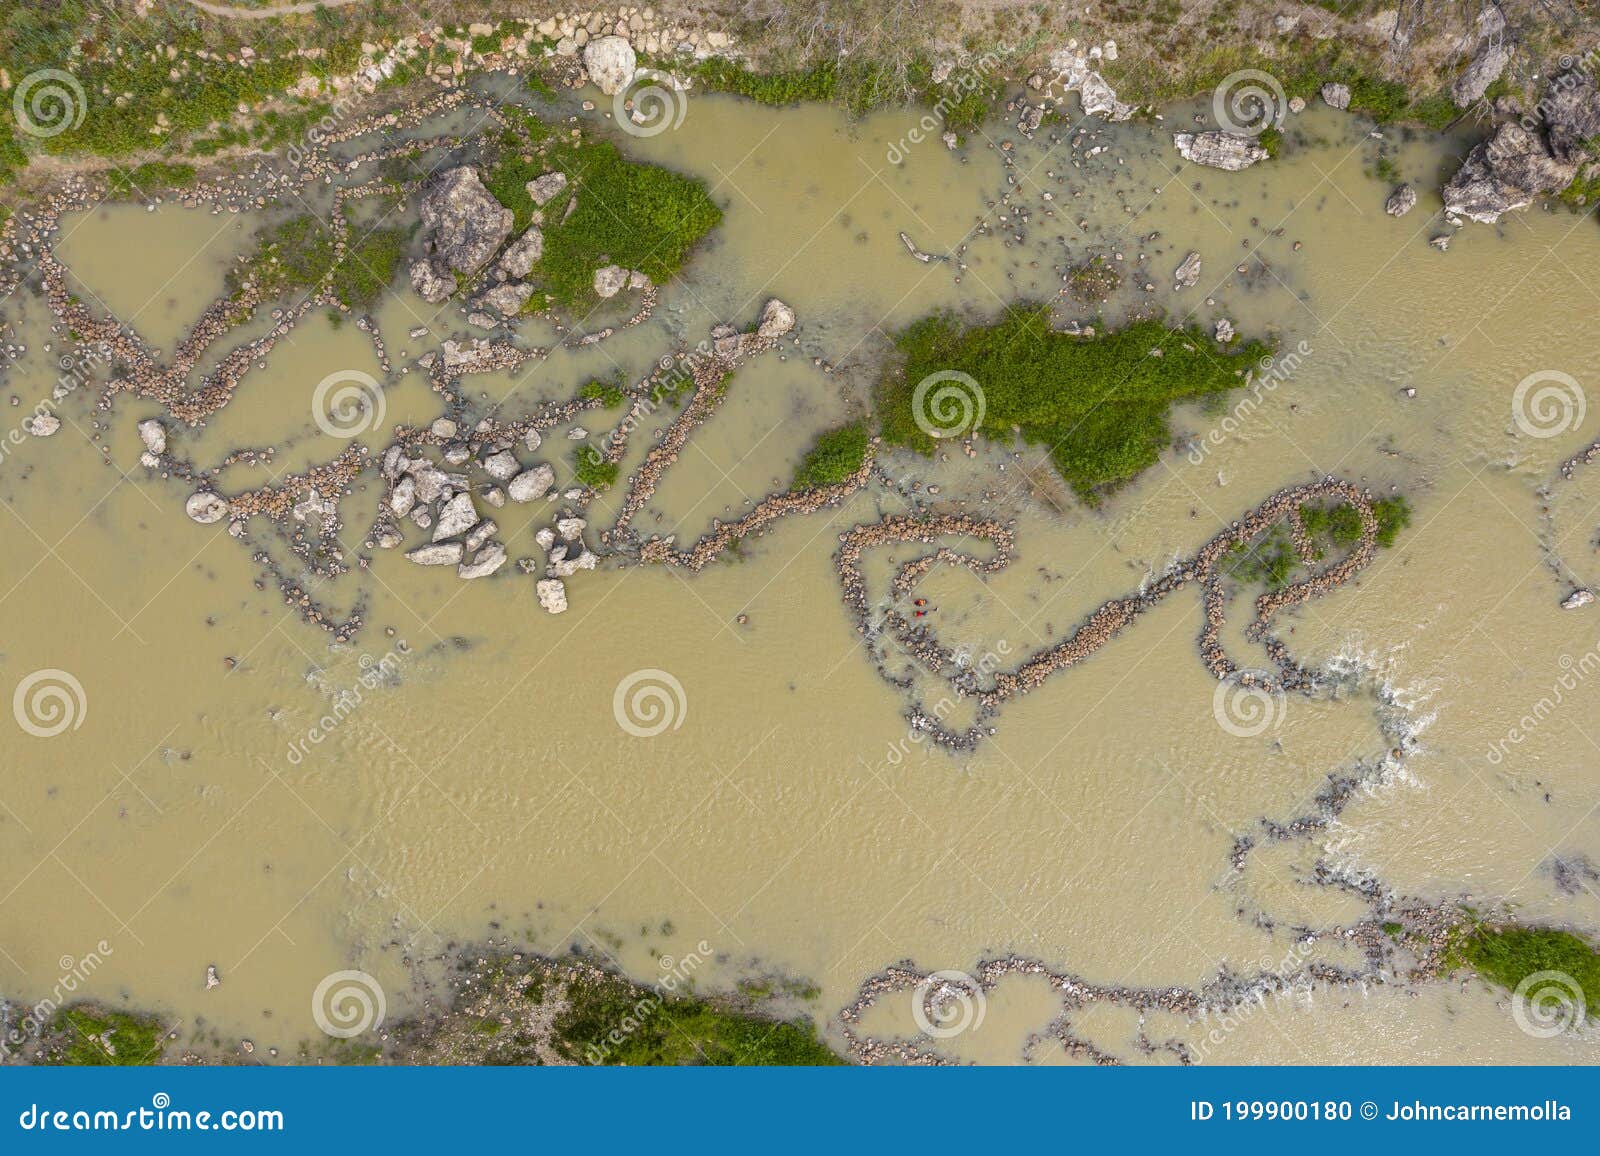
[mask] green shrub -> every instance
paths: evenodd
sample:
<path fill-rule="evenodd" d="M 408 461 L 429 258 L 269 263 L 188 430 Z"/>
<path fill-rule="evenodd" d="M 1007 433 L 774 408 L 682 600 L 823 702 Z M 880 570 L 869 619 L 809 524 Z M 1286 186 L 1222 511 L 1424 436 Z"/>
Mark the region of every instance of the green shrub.
<path fill-rule="evenodd" d="M 793 484 L 794 489 L 806 489 L 842 483 L 860 469 L 869 445 L 869 435 L 865 422 L 855 422 L 825 432 L 818 437 L 797 468 Z"/>

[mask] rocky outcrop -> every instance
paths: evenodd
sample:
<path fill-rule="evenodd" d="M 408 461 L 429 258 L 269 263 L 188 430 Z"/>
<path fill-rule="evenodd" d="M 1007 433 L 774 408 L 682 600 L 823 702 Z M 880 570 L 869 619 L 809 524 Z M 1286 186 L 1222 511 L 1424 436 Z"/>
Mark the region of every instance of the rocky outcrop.
<path fill-rule="evenodd" d="M 1560 162 L 1577 164 L 1593 159 L 1586 147 L 1586 142 L 1600 136 L 1600 93 L 1593 78 L 1576 70 L 1570 70 L 1554 78 L 1539 106 L 1545 120 L 1548 146 L 1552 155 Z"/>
<path fill-rule="evenodd" d="M 429 259 L 423 258 L 413 263 L 410 272 L 410 279 L 413 290 L 425 301 L 431 304 L 440 304 L 453 295 L 456 289 L 456 281 L 453 275 L 446 273 L 440 274 Z"/>
<path fill-rule="evenodd" d="M 472 274 L 494 255 L 511 231 L 514 216 L 483 185 L 475 168 L 461 165 L 434 178 L 420 203 L 421 220 L 430 233 L 425 245 L 428 258 L 413 265 L 411 272 L 413 288 L 429 303 L 441 302 L 456 290 L 455 274 Z"/>
<path fill-rule="evenodd" d="M 420 565 L 455 565 L 460 562 L 463 554 L 463 547 L 460 541 L 425 545 L 404 554 L 407 559 Z"/>
<path fill-rule="evenodd" d="M 1465 70 L 1451 85 L 1452 100 L 1459 108 L 1466 108 L 1482 98 L 1487 90 L 1502 74 L 1511 57 L 1511 48 L 1499 37 L 1484 41 Z"/>
<path fill-rule="evenodd" d="M 634 77 L 637 65 L 636 53 L 627 39 L 619 36 L 605 36 L 591 41 L 584 47 L 583 56 L 584 66 L 592 82 L 608 96 L 613 96 L 625 90 Z"/>
<path fill-rule="evenodd" d="M 554 485 L 555 477 L 553 468 L 547 464 L 541 464 L 523 472 L 512 478 L 507 485 L 507 493 L 514 502 L 525 503 L 543 497 Z"/>
<path fill-rule="evenodd" d="M 593 278 L 593 288 L 596 295 L 602 298 L 610 298 L 615 296 L 627 286 L 629 278 L 629 270 L 615 264 L 596 269 Z"/>
<path fill-rule="evenodd" d="M 757 329 L 757 336 L 765 338 L 774 338 L 782 336 L 790 332 L 796 324 L 796 315 L 793 309 L 781 300 L 773 298 L 766 303 L 760 316 Z"/>
<path fill-rule="evenodd" d="M 1082 55 L 1074 48 L 1062 48 L 1051 55 L 1050 65 L 1055 77 L 1046 86 L 1053 96 L 1059 87 L 1062 95 L 1074 91 L 1078 93 L 1084 114 L 1115 121 L 1127 120 L 1133 113 L 1133 107 L 1119 100 L 1115 91 L 1092 66 L 1101 59 L 1116 59 L 1114 46 L 1108 53 L 1099 47 L 1090 49 L 1088 55 Z"/>
<path fill-rule="evenodd" d="M 1325 104 L 1339 110 L 1348 110 L 1351 99 L 1351 90 L 1346 84 L 1329 82 L 1322 85 L 1320 92 L 1321 97 Z"/>
<path fill-rule="evenodd" d="M 1447 212 L 1492 225 L 1506 212 L 1526 207 L 1537 197 L 1560 190 L 1574 179 L 1578 166 L 1553 157 L 1542 139 L 1517 122 L 1502 124 L 1492 139 L 1474 146 L 1458 172 L 1444 188 L 1443 197 Z"/>
<path fill-rule="evenodd" d="M 1416 206 L 1418 195 L 1410 184 L 1400 184 L 1388 197 L 1385 204 L 1385 211 L 1388 215 L 1399 217 L 1404 215 Z"/>
<path fill-rule="evenodd" d="M 526 190 L 536 206 L 542 207 L 567 188 L 568 180 L 565 174 L 560 172 L 548 172 L 526 184 Z"/>
<path fill-rule="evenodd" d="M 1194 287 L 1197 283 L 1201 274 L 1202 262 L 1201 255 L 1196 251 L 1190 251 L 1174 272 L 1175 282 L 1175 288 L 1180 290 Z"/>
<path fill-rule="evenodd" d="M 521 280 L 528 276 L 533 266 L 542 257 L 544 242 L 542 232 L 538 226 L 531 226 L 504 251 L 496 266 L 497 271 L 510 280 Z"/>
<path fill-rule="evenodd" d="M 438 542 L 461 535 L 478 523 L 478 516 L 469 494 L 462 493 L 454 496 L 441 508 L 433 534 L 433 541 Z"/>
<path fill-rule="evenodd" d="M 228 515 L 228 507 L 226 501 L 217 493 L 207 490 L 203 490 L 190 495 L 185 504 L 185 513 L 197 523 L 208 524 L 215 523 Z"/>
<path fill-rule="evenodd" d="M 1218 130 L 1197 133 L 1175 133 L 1173 138 L 1180 155 L 1193 163 L 1229 171 L 1238 171 L 1267 158 L 1269 153 L 1251 138 Z"/>
<path fill-rule="evenodd" d="M 498 543 L 490 543 L 477 551 L 470 562 L 462 562 L 458 568 L 458 576 L 463 579 L 470 580 L 486 577 L 493 574 L 505 563 L 507 556 L 504 547 Z"/>
<path fill-rule="evenodd" d="M 559 578 L 538 580 L 535 587 L 536 596 L 540 606 L 548 612 L 554 614 L 563 613 L 568 607 L 564 583 Z"/>
<path fill-rule="evenodd" d="M 1475 146 L 1443 192 L 1447 211 L 1484 223 L 1495 223 L 1503 213 L 1528 206 L 1538 197 L 1563 190 L 1574 180 L 1582 166 L 1592 161 L 1586 142 L 1600 135 L 1600 91 L 1591 77 L 1573 68 L 1552 79 L 1534 114 L 1499 126 L 1491 140 Z"/>
<path fill-rule="evenodd" d="M 494 287 L 483 294 L 482 303 L 505 317 L 513 317 L 520 313 L 535 290 L 532 285 L 518 282 L 505 282 Z"/>

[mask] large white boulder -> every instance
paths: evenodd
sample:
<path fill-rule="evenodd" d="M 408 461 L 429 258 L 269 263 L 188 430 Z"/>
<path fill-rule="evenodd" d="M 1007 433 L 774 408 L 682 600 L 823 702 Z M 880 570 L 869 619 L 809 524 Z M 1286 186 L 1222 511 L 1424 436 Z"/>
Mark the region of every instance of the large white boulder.
<path fill-rule="evenodd" d="M 633 79 L 637 65 L 636 52 L 625 38 L 617 36 L 604 36 L 589 42 L 583 49 L 584 65 L 592 81 L 607 95 L 615 95 L 623 91 Z"/>

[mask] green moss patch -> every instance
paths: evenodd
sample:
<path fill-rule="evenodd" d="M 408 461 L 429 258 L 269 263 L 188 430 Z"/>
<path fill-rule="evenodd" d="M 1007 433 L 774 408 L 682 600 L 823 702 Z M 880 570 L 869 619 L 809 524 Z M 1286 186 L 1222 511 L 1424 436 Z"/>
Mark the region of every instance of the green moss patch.
<path fill-rule="evenodd" d="M 1268 351 L 1263 342 L 1244 341 L 1225 354 L 1197 326 L 1175 329 L 1150 319 L 1091 338 L 1075 337 L 1051 328 L 1047 305 L 1013 306 L 994 323 L 965 328 L 950 315 L 935 315 L 912 325 L 894 338 L 903 360 L 881 379 L 876 393 L 884 437 L 889 442 L 930 453 L 935 441 L 916 421 L 915 390 L 931 374 L 952 370 L 971 376 L 983 395 L 983 416 L 978 432 L 1008 441 L 1015 426 L 1029 443 L 1046 445 L 1061 476 L 1086 501 L 1139 475 L 1171 441 L 1169 410 L 1174 403 L 1224 392 L 1242 384 L 1244 371 Z"/>
<path fill-rule="evenodd" d="M 822 433 L 797 467 L 793 485 L 796 490 L 841 484 L 860 469 L 869 445 L 869 434 L 865 422 L 855 422 Z"/>
<path fill-rule="evenodd" d="M 1513 992 L 1525 978 L 1540 972 L 1558 972 L 1570 977 L 1582 992 L 1589 1018 L 1600 1018 L 1600 949 L 1575 933 L 1558 929 L 1512 925 L 1496 926 L 1479 923 L 1464 931 L 1452 945 L 1448 961 L 1451 966 L 1469 966 L 1488 981 Z"/>
<path fill-rule="evenodd" d="M 616 977 L 583 977 L 574 979 L 565 990 L 566 1006 L 555 1020 L 553 1044 L 560 1053 L 573 1062 L 610 1065 L 770 1065 L 811 1066 L 840 1064 L 844 1061 L 819 1040 L 808 1023 L 779 1021 L 723 1010 L 694 997 L 666 998 Z"/>
<path fill-rule="evenodd" d="M 159 1063 L 165 1035 L 160 1023 L 154 1017 L 107 1009 L 94 1005 L 78 1005 L 59 1010 L 51 1021 L 41 1054 L 44 1062 L 72 1066 L 134 1066 Z"/>
<path fill-rule="evenodd" d="M 484 184 L 513 214 L 517 230 L 531 223 L 536 208 L 526 190 L 526 184 L 549 170 L 564 172 L 570 180 L 565 191 L 543 207 L 544 251 L 531 273 L 558 306 L 572 308 L 594 303 L 593 276 L 595 269 L 612 264 L 643 272 L 659 285 L 669 281 L 684 264 L 694 246 L 721 221 L 722 213 L 700 181 L 658 166 L 629 160 L 609 141 L 550 141 L 535 149 L 535 142 L 509 130 L 501 139 L 498 159 L 483 173 Z"/>
<path fill-rule="evenodd" d="M 236 291 L 247 276 L 259 283 L 266 297 L 316 290 L 327 277 L 333 297 L 352 309 L 373 306 L 392 282 L 405 250 L 407 231 L 399 228 L 369 228 L 350 222 L 347 247 L 342 259 L 337 254 L 333 233 L 313 214 L 302 214 L 262 230 L 257 237 L 257 251 L 245 265 L 229 272 L 230 289 Z"/>
<path fill-rule="evenodd" d="M 109 187 L 113 195 L 124 196 L 130 195 L 149 196 L 174 189 L 186 187 L 195 181 L 196 169 L 190 164 L 152 161 L 137 166 L 131 169 L 114 168 L 109 175 Z"/>

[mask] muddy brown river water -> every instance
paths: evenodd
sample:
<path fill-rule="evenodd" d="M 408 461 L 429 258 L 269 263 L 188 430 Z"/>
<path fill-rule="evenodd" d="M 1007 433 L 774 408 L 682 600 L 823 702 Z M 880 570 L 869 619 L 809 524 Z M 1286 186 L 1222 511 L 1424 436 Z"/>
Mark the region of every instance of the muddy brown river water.
<path fill-rule="evenodd" d="M 1104 600 L 1130 592 L 1282 487 L 1334 474 L 1411 498 L 1413 524 L 1350 585 L 1289 613 L 1279 631 L 1302 662 L 1338 673 L 1328 692 L 1273 702 L 1267 726 L 1224 724 L 1198 650 L 1199 592 L 1178 592 L 1087 662 L 1004 709 L 975 752 L 946 754 L 908 731 L 902 696 L 876 674 L 841 602 L 831 558 L 843 529 L 903 508 L 881 488 L 776 528 L 695 575 L 660 567 L 605 567 L 570 583 L 571 610 L 546 616 L 514 569 L 475 583 L 377 551 L 362 635 L 337 648 L 285 606 L 244 545 L 183 516 L 185 485 L 141 468 L 135 423 L 155 407 L 124 397 L 94 443 L 90 390 L 65 402 L 60 434 L 9 446 L 0 473 L 0 681 L 9 695 L 35 671 L 65 671 L 82 690 L 57 736 L 0 726 L 0 992 L 31 1003 L 91 951 L 102 957 L 87 994 L 160 1013 L 182 1034 L 287 1051 L 316 1034 L 309 995 L 329 972 L 361 968 L 382 983 L 393 1018 L 423 998 L 429 961 L 459 943 L 502 936 L 554 955 L 582 949 L 648 981 L 704 941 L 716 957 L 694 977 L 707 990 L 775 974 L 816 985 L 802 1007 L 839 1043 L 837 1013 L 887 964 L 972 972 L 982 960 L 1016 953 L 1096 983 L 1190 987 L 1294 959 L 1359 967 L 1359 952 L 1333 935 L 1303 946 L 1299 930 L 1347 927 L 1371 914 L 1352 882 L 1431 901 L 1456 900 L 1591 932 L 1600 929 L 1599 608 L 1560 609 L 1572 587 L 1599 584 L 1600 481 L 1582 472 L 1554 487 L 1558 464 L 1597 436 L 1596 411 L 1551 429 L 1517 422 L 1513 393 L 1530 374 L 1557 370 L 1596 396 L 1600 233 L 1592 216 L 1536 210 L 1460 231 L 1442 253 L 1437 180 L 1457 142 L 1369 137 L 1366 123 L 1321 107 L 1294 119 L 1285 156 L 1237 175 L 1200 169 L 1175 156 L 1167 123 L 1053 129 L 1028 142 L 998 121 L 956 153 L 932 139 L 886 160 L 915 117 L 884 113 L 852 126 L 828 108 L 771 109 L 696 95 L 680 128 L 625 147 L 705 179 L 726 216 L 649 321 L 593 348 L 466 380 L 466 393 L 530 407 L 618 367 L 635 376 L 663 351 L 779 296 L 798 312 L 800 344 L 749 361 L 638 520 L 640 531 L 691 539 L 785 484 L 816 432 L 860 413 L 889 332 L 939 307 L 991 315 L 1008 301 L 1056 294 L 1064 265 L 1098 253 L 1126 276 L 1104 307 L 1062 306 L 1061 319 L 1115 321 L 1142 307 L 1272 337 L 1295 355 L 1252 403 L 1177 409 L 1178 446 L 1097 510 L 1083 507 L 1022 446 L 883 457 L 889 476 L 936 484 L 1016 523 L 1016 560 L 990 579 L 941 569 L 923 585 L 944 644 L 1013 658 L 1062 637 Z M 1592 1029 L 1539 1039 L 1518 1029 L 1504 995 L 1475 982 L 1312 986 L 1219 1021 L 1101 1005 L 1073 1015 L 1072 1034 L 1125 1061 L 1160 1062 L 1139 1041 L 1186 1040 L 1203 1062 L 1595 1062 Z M 169 351 L 215 295 L 258 221 L 248 215 L 121 204 L 67 217 L 58 249 L 78 292 Z M 338 453 L 310 418 L 313 387 L 335 369 L 379 372 L 370 340 L 314 313 L 244 381 L 231 405 L 181 443 L 193 461 L 213 463 L 238 446 L 277 446 L 272 467 L 230 466 L 222 483 L 234 491 Z M 946 1055 L 991 1062 L 1081 1062 L 1046 1031 L 1059 1009 L 1042 978 L 1015 975 L 989 991 L 982 1025 L 938 1045 Z M 28 345 L 0 393 L 31 406 L 61 373 L 45 307 L 23 287 L 3 305 L 11 341 Z M 466 324 L 404 290 L 376 314 L 397 370 Z M 1379 766 L 1329 828 L 1230 858 L 1238 837 L 1306 814 L 1332 774 Z M 439 401 L 414 369 L 387 391 L 389 420 L 426 424 Z M 618 725 L 618 686 L 646 671 L 665 719 Z M 1408 217 L 1385 216 L 1380 146 L 1423 195 Z M 869 1008 L 861 1027 L 879 1037 L 917 1036 L 909 997 Z M 498 511 L 512 553 L 529 548 L 535 514 Z M 1172 271 L 1190 249 L 1204 258 L 1198 286 L 1174 292 Z M 913 260 L 900 235 L 960 261 Z M 1266 661 L 1232 622 L 1228 647 Z"/>

